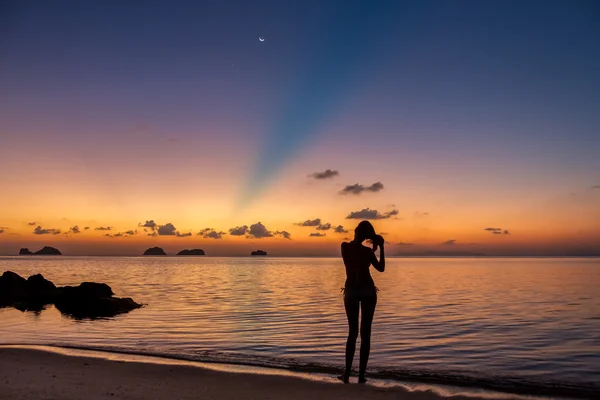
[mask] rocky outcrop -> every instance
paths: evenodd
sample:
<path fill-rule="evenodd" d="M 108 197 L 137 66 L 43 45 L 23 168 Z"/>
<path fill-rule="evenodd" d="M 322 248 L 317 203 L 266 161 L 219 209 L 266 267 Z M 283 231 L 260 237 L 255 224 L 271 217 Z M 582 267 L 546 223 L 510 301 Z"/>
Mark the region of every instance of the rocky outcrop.
<path fill-rule="evenodd" d="M 145 255 L 158 255 L 162 256 L 166 255 L 166 254 L 162 248 L 158 247 L 151 247 L 153 248 L 149 248 L 142 254 Z"/>
<path fill-rule="evenodd" d="M 62 255 L 60 251 L 58 249 L 48 246 L 46 246 L 41 249 L 35 252 L 34 254 L 37 255 Z"/>
<path fill-rule="evenodd" d="M 33 253 L 27 248 L 21 248 L 19 252 L 19 255 L 33 255 Z"/>
<path fill-rule="evenodd" d="M 47 304 L 54 304 L 60 312 L 78 319 L 89 318 L 111 317 L 143 306 L 137 303 L 130 298 L 116 298 L 110 286 L 103 283 L 84 282 L 77 286 L 56 287 L 52 282 L 46 279 L 40 274 L 30 276 L 27 280 L 12 272 L 6 271 L 0 278 L 0 307 L 12 306 L 22 311 L 42 311 Z"/>
<path fill-rule="evenodd" d="M 267 256 L 267 252 L 262 250 L 251 251 L 251 256 Z"/>
<path fill-rule="evenodd" d="M 204 250 L 200 249 L 185 249 L 176 254 L 179 256 L 204 256 L 205 254 Z"/>

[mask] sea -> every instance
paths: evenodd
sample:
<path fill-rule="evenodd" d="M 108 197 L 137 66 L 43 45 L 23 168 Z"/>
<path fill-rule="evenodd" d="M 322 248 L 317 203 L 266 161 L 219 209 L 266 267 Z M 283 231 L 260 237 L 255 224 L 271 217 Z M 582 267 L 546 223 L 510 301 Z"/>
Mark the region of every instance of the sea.
<path fill-rule="evenodd" d="M 339 258 L 209 257 L 84 257 L 29 256 L 23 257 L 0 257 L 0 273 L 9 270 L 26 277 L 39 272 L 57 285 L 76 285 L 83 281 L 106 282 L 119 297 L 131 297 L 145 307 L 112 318 L 78 320 L 62 314 L 52 306 L 40 312 L 22 312 L 12 308 L 0 308 L 0 345 L 41 345 L 147 355 L 203 362 L 253 366 L 336 375 L 343 366 L 347 325 L 341 290 L 345 277 L 344 265 Z M 371 271 L 379 291 L 372 333 L 372 349 L 367 376 L 377 379 L 476 387 L 502 392 L 600 399 L 600 258 L 459 258 L 417 258 L 388 258 L 385 273 Z"/>

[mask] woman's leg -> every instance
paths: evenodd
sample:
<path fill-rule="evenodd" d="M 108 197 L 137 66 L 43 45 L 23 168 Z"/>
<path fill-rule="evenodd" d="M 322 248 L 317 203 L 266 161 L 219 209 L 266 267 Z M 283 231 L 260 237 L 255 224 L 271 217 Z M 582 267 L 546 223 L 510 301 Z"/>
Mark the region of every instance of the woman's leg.
<path fill-rule="evenodd" d="M 346 295 L 344 298 L 344 302 L 349 328 L 349 332 L 346 345 L 345 371 L 342 380 L 346 383 L 348 383 L 355 351 L 356 343 L 359 331 L 359 314 L 360 304 L 358 300 L 355 296 L 350 296 Z"/>
<path fill-rule="evenodd" d="M 361 311 L 362 315 L 360 328 L 361 342 L 359 372 L 359 383 L 365 383 L 366 381 L 365 376 L 364 378 L 370 352 L 371 338 L 371 328 L 378 297 L 374 296 L 363 297 L 361 301 Z"/>

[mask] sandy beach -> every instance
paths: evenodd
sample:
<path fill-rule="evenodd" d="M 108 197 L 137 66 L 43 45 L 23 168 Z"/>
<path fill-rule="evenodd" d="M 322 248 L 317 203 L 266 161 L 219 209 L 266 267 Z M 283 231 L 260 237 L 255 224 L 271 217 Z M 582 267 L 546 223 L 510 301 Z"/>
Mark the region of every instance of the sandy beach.
<path fill-rule="evenodd" d="M 145 399 L 149 400 L 196 399 L 210 400 L 239 399 L 342 399 L 346 400 L 377 399 L 433 400 L 444 398 L 432 392 L 410 392 L 401 388 L 381 388 L 368 385 L 351 384 L 347 385 L 335 382 L 320 382 L 289 376 L 225 372 L 187 365 L 176 365 L 121 361 L 92 357 L 72 356 L 39 350 L 12 348 L 0 348 L 0 399 L 22 400 L 45 399 Z"/>

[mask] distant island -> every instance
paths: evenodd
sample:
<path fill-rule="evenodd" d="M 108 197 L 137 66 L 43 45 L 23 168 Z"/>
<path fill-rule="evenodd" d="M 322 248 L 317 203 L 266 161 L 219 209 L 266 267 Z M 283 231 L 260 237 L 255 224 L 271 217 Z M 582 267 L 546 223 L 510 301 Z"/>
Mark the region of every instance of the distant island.
<path fill-rule="evenodd" d="M 205 255 L 205 251 L 201 249 L 185 249 L 176 254 L 179 256 L 203 256 Z"/>
<path fill-rule="evenodd" d="M 251 256 L 267 256 L 267 252 L 262 250 L 251 251 Z"/>
<path fill-rule="evenodd" d="M 46 246 L 41 249 L 33 253 L 27 248 L 21 248 L 19 252 L 19 255 L 62 255 L 62 254 L 58 249 L 48 246 Z"/>
<path fill-rule="evenodd" d="M 143 254 L 145 256 L 152 255 L 157 256 L 155 255 L 162 256 L 166 255 L 165 251 L 162 248 L 158 247 L 150 247 L 152 248 L 148 248 Z"/>

